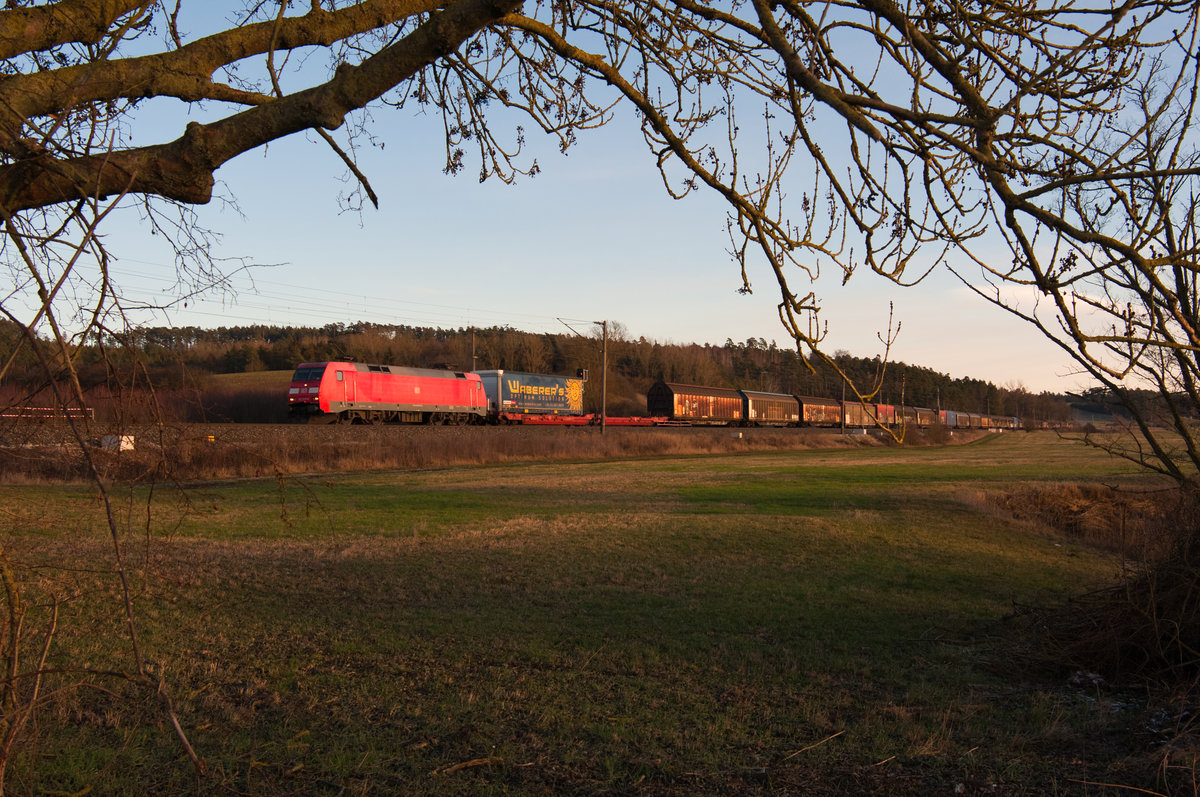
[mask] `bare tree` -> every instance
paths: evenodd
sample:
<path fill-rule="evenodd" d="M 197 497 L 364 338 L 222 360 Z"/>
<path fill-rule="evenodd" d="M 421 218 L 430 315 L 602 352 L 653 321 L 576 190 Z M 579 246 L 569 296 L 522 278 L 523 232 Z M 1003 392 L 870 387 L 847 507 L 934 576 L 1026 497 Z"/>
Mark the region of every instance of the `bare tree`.
<path fill-rule="evenodd" d="M 862 266 L 907 285 L 944 263 L 982 295 L 1038 325 L 1089 372 L 1119 392 L 1130 376 L 1154 379 L 1169 352 L 1171 381 L 1187 393 L 1187 301 L 1171 304 L 1188 286 L 1162 276 L 1187 262 L 1193 243 L 1187 203 L 1195 173 L 1191 128 L 1196 82 L 1196 10 L 1190 2 L 1146 0 L 1090 7 L 1074 3 L 752 2 L 725 6 L 670 0 L 617 3 L 458 0 L 441 4 L 372 0 L 336 3 L 250 3 L 223 29 L 189 40 L 183 29 L 184 3 L 66 1 L 0 12 L 6 79 L 0 89 L 0 206 L 7 228 L 47 246 L 67 229 L 102 255 L 87 231 L 122 198 L 136 198 L 194 266 L 204 263 L 205 236 L 162 199 L 185 205 L 211 200 L 215 171 L 238 155 L 301 129 L 317 131 L 375 196 L 351 155 L 368 118 L 353 115 L 372 102 L 436 110 L 445 122 L 447 171 L 477 162 L 481 179 L 535 172 L 538 161 L 524 157 L 524 118 L 569 147 L 583 129 L 609 122 L 621 102 L 635 111 L 668 191 L 676 197 L 707 186 L 729 201 L 731 248 L 749 290 L 747 263 L 765 257 L 781 287 L 780 317 L 793 337 L 819 357 L 825 331 L 807 281 L 829 266 L 849 277 Z M 184 124 L 174 141 L 142 143 L 130 131 L 140 106 L 157 97 L 219 109 L 213 122 Z M 292 63 L 314 50 L 327 56 L 324 82 L 293 90 Z M 1182 479 L 1174 452 L 1154 449 L 1156 466 Z M 349 152 L 331 137 L 341 127 Z"/>
<path fill-rule="evenodd" d="M 754 3 L 759 23 L 785 71 L 798 137 L 820 170 L 833 221 L 862 243 L 856 251 L 826 252 L 848 278 L 861 264 L 903 285 L 920 280 L 933 268 L 948 267 L 979 295 L 1025 319 L 1072 356 L 1084 372 L 1108 387 L 1134 415 L 1144 447 L 1121 452 L 1182 482 L 1195 483 L 1200 467 L 1193 422 L 1197 415 L 1196 177 L 1197 9 L 1192 3 L 1128 2 L 1115 6 L 1048 3 L 903 4 L 876 0 L 822 5 Z M 843 120 L 844 136 L 819 135 L 815 124 L 827 124 L 830 111 Z M 1156 418 L 1138 398 L 1137 388 L 1151 388 L 1158 396 Z M 820 343 L 817 335 L 792 327 L 801 342 Z"/>

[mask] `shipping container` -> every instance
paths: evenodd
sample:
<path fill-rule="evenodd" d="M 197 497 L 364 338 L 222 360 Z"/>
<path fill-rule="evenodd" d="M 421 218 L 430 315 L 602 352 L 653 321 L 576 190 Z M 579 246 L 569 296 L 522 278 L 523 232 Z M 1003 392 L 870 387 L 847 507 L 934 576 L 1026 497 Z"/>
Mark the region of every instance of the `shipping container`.
<path fill-rule="evenodd" d="M 743 418 L 743 397 L 737 390 L 706 387 L 660 381 L 651 386 L 647 393 L 647 407 L 649 416 L 665 417 L 673 421 L 701 424 L 739 424 Z"/>
<path fill-rule="evenodd" d="M 775 426 L 798 425 L 800 418 L 800 407 L 797 398 L 791 395 L 742 390 L 741 392 L 743 399 L 743 417 L 746 423 L 761 426 Z"/>
<path fill-rule="evenodd" d="M 476 372 L 482 380 L 484 390 L 487 396 L 489 412 L 495 417 L 510 414 L 583 415 L 583 379 L 572 377 L 499 370 L 483 370 Z"/>

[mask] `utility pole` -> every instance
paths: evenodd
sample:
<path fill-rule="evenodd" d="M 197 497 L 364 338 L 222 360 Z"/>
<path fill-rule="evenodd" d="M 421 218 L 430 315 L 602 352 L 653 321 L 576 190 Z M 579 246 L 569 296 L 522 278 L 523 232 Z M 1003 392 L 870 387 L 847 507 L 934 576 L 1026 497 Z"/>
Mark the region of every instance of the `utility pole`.
<path fill-rule="evenodd" d="M 608 326 L 607 320 L 590 322 L 602 328 L 602 334 L 601 395 L 601 418 L 600 422 L 601 434 L 605 433 L 607 414 L 607 358 Z M 558 320 L 579 337 L 585 337 L 568 322 L 587 323 L 581 320 L 559 318 Z"/>
<path fill-rule="evenodd" d="M 602 436 L 605 432 L 606 426 L 606 408 L 607 394 L 606 389 L 607 367 L 607 320 L 592 322 L 602 328 L 602 383 L 601 421 L 600 426 Z"/>

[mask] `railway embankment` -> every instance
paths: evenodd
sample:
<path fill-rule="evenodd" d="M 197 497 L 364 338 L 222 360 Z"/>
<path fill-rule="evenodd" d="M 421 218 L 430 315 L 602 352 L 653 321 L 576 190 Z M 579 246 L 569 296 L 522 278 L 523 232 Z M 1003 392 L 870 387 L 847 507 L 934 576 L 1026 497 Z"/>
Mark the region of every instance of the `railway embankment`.
<path fill-rule="evenodd" d="M 861 431 L 842 435 L 839 430 L 700 427 L 665 428 L 587 427 L 433 427 L 392 425 L 232 424 L 179 423 L 159 425 L 92 425 L 79 431 L 102 474 L 111 479 L 169 479 L 190 481 L 211 478 L 282 476 L 345 471 L 415 469 L 525 461 L 607 459 L 672 455 L 695 455 L 757 451 L 872 447 L 889 444 L 886 436 Z M 0 459 L 0 482 L 86 480 L 88 471 L 75 434 L 67 424 L 59 422 L 6 428 L 0 446 L 11 454 Z M 980 433 L 955 433 L 948 442 L 976 439 Z M 931 442 L 925 434 L 910 434 L 910 444 Z"/>

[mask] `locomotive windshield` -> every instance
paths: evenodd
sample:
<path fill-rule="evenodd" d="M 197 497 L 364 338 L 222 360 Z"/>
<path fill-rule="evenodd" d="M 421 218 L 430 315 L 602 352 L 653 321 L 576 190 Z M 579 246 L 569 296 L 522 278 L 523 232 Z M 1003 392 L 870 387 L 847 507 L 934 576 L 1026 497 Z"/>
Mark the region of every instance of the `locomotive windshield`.
<path fill-rule="evenodd" d="M 298 368 L 293 375 L 293 381 L 315 381 L 320 380 L 325 369 L 324 366 L 309 368 Z"/>

